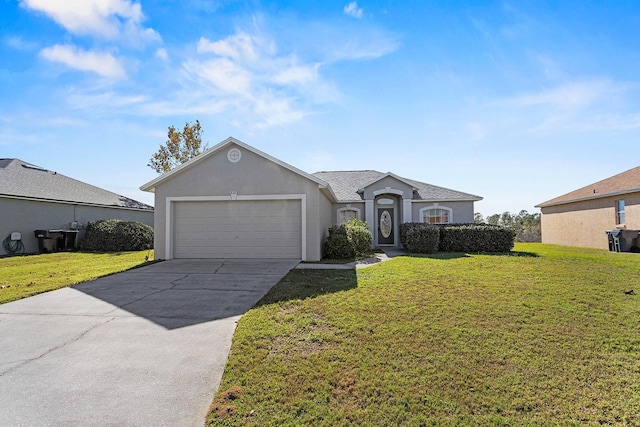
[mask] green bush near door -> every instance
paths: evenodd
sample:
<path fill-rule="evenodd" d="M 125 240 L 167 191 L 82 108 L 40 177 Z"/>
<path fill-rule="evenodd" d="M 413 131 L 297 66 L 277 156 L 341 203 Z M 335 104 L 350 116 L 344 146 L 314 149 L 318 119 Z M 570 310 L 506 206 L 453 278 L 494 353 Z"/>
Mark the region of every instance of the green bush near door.
<path fill-rule="evenodd" d="M 352 220 L 343 225 L 330 227 L 328 231 L 328 236 L 324 248 L 324 255 L 326 258 L 339 259 L 346 259 L 371 252 L 372 235 L 367 223 L 364 221 Z"/>

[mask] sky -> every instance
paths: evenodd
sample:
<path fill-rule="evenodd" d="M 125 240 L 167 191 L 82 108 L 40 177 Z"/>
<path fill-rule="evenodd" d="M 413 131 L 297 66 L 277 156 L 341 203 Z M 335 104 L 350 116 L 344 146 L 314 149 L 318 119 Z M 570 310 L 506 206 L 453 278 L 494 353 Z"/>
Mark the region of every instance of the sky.
<path fill-rule="evenodd" d="M 167 138 L 167 127 L 200 121 L 209 148 L 231 136 L 307 172 L 372 169 L 481 196 L 474 209 L 486 216 L 504 212 L 537 211 L 536 204 L 640 165 L 640 3 L 633 1 L 463 1 L 397 0 L 375 1 L 95 0 L 0 0 L 0 157 L 19 159 L 152 205 L 154 196 L 138 188 L 158 175 L 146 164 Z"/>

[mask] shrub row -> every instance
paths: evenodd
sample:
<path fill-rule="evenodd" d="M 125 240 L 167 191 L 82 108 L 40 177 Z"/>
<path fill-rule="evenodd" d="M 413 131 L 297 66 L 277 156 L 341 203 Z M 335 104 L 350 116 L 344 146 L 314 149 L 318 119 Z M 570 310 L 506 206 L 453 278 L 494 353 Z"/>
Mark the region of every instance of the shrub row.
<path fill-rule="evenodd" d="M 153 248 L 153 228 L 148 225 L 138 222 L 125 221 L 113 219 L 105 220 L 90 221 L 86 227 L 85 235 L 80 245 L 81 249 L 86 251 L 105 252 L 136 251 Z"/>
<path fill-rule="evenodd" d="M 405 223 L 400 225 L 400 237 L 402 245 L 410 253 L 432 253 L 437 251 L 446 252 L 510 252 L 514 245 L 515 231 L 503 227 L 483 224 L 466 224 L 434 225 L 419 223 Z"/>
<path fill-rule="evenodd" d="M 324 256 L 327 258 L 340 259 L 345 259 L 368 253 L 371 249 L 372 235 L 366 222 L 364 221 L 352 220 L 343 225 L 330 227 L 328 231 L 328 236 L 324 246 Z"/>
<path fill-rule="evenodd" d="M 422 223 L 404 223 L 400 225 L 400 241 L 403 247 L 410 253 L 433 253 L 438 251 L 440 239 L 440 230 L 438 226 Z"/>

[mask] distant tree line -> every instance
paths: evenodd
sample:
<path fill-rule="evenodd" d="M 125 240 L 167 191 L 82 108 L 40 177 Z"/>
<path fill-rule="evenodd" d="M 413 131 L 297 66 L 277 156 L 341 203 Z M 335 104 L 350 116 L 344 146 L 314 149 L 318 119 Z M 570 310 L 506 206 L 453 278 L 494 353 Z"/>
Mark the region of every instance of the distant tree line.
<path fill-rule="evenodd" d="M 498 225 L 513 230 L 516 234 L 516 241 L 521 242 L 541 242 L 541 217 L 540 213 L 530 213 L 525 210 L 521 210 L 516 216 L 507 211 L 501 214 L 494 214 L 484 218 L 481 213 L 475 213 L 475 223 L 480 224 L 484 224 Z"/>

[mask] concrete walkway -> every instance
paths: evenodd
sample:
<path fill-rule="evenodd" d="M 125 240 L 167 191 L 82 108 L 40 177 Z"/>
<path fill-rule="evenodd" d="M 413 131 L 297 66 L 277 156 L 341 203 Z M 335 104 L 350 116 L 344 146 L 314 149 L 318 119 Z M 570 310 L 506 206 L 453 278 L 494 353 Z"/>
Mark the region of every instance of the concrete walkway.
<path fill-rule="evenodd" d="M 107 277 L 70 288 L 50 292 L 0 306 L 0 426 L 202 426 L 210 403 L 219 384 L 227 358 L 237 320 L 292 268 L 297 264 L 297 260 L 171 260 Z"/>
<path fill-rule="evenodd" d="M 306 263 L 302 262 L 295 267 L 297 269 L 340 269 L 349 270 L 369 267 L 392 259 L 393 257 L 405 255 L 403 250 L 396 248 L 384 248 L 382 253 L 377 253 L 372 257 L 357 261 L 343 264 L 333 264 L 311 263 Z"/>

